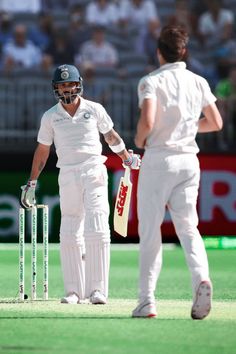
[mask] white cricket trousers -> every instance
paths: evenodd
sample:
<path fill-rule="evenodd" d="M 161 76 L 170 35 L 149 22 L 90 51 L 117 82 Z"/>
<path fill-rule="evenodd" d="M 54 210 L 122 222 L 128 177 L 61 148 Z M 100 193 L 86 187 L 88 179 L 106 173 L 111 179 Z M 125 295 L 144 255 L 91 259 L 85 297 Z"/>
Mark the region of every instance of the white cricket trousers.
<path fill-rule="evenodd" d="M 194 296 L 196 288 L 202 280 L 209 280 L 209 272 L 207 255 L 203 241 L 197 227 L 198 223 L 198 217 L 196 207 L 200 176 L 200 171 L 198 158 L 195 154 L 185 153 L 175 153 L 152 152 L 146 151 L 142 160 L 142 164 L 140 169 L 138 185 L 138 211 L 140 246 L 140 254 L 139 265 L 140 269 L 139 280 L 139 301 L 149 300 L 154 301 L 154 294 L 157 282 L 162 266 L 162 248 L 161 225 L 163 222 L 167 205 L 177 234 L 184 252 L 187 264 L 191 274 L 193 295 Z"/>
<path fill-rule="evenodd" d="M 65 292 L 67 294 L 74 292 L 78 294 L 81 299 L 89 297 L 94 290 L 100 290 L 107 298 L 108 294 L 108 285 L 110 258 L 110 233 L 109 224 L 108 181 L 107 170 L 104 164 L 82 165 L 74 167 L 61 168 L 59 175 L 59 188 L 61 215 L 60 238 L 60 245 L 61 263 L 64 282 Z"/>

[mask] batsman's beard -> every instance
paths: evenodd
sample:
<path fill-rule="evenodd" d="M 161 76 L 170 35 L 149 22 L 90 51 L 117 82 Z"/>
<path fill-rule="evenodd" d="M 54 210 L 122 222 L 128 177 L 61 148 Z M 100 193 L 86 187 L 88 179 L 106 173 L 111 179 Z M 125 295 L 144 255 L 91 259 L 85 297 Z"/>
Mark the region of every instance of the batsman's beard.
<path fill-rule="evenodd" d="M 64 93 L 64 94 L 60 96 L 60 100 L 65 104 L 69 104 L 73 103 L 73 102 L 76 98 L 78 95 L 78 93 L 75 93 L 68 92 Z"/>

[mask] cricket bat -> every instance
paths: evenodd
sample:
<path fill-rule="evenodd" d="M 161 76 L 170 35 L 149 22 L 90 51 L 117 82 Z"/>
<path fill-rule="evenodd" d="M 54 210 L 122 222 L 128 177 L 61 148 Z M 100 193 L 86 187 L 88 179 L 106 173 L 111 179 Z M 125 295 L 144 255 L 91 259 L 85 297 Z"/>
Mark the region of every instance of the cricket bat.
<path fill-rule="evenodd" d="M 128 221 L 129 215 L 130 202 L 131 198 L 132 184 L 130 178 L 130 168 L 126 166 L 124 177 L 122 177 L 121 176 L 119 185 L 115 204 L 114 217 L 114 230 L 122 236 L 125 237 L 127 236 Z"/>

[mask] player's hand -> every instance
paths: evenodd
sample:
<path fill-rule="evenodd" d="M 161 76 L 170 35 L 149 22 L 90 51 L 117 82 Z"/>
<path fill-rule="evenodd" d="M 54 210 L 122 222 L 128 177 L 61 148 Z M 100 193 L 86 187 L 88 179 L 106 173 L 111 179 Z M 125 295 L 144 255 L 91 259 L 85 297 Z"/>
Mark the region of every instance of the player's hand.
<path fill-rule="evenodd" d="M 130 154 L 128 159 L 123 161 L 123 167 L 130 167 L 130 169 L 133 169 L 138 170 L 140 167 L 141 163 L 141 159 L 139 154 L 135 154 L 134 155 L 133 150 L 128 150 L 129 154 Z"/>
<path fill-rule="evenodd" d="M 36 204 L 35 193 L 36 186 L 37 184 L 37 180 L 29 180 L 27 184 L 23 186 L 21 186 L 21 194 L 20 203 L 22 207 L 27 209 L 31 207 Z"/>

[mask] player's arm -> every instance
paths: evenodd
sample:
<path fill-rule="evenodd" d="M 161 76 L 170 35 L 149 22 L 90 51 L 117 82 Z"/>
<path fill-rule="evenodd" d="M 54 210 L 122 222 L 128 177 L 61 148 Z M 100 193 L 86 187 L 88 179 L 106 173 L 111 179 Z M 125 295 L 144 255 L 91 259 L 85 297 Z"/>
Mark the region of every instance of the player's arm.
<path fill-rule="evenodd" d="M 152 131 L 155 119 L 156 109 L 156 104 L 155 100 L 148 98 L 144 100 L 142 104 L 140 116 L 137 126 L 137 130 L 135 138 L 135 145 L 139 148 L 143 149 L 145 145 L 146 141 L 147 138 L 151 131 Z"/>
<path fill-rule="evenodd" d="M 20 203 L 22 207 L 27 208 L 29 208 L 36 203 L 35 196 L 35 191 L 37 183 L 37 180 L 45 165 L 48 159 L 50 151 L 50 146 L 44 145 L 39 143 L 35 151 L 33 159 L 31 171 L 30 175 L 30 179 L 28 180 L 27 184 L 21 187 L 22 192 L 21 193 Z"/>
<path fill-rule="evenodd" d="M 50 146 L 39 143 L 36 149 L 34 154 L 31 172 L 30 176 L 30 180 L 37 180 L 40 174 L 45 166 L 49 156 L 50 150 Z"/>
<path fill-rule="evenodd" d="M 215 103 L 213 103 L 209 105 L 205 107 L 204 106 L 203 113 L 204 117 L 199 120 L 198 128 L 198 132 L 201 133 L 205 133 L 209 132 L 218 131 L 222 129 L 223 125 L 223 121 L 220 113 Z"/>
<path fill-rule="evenodd" d="M 111 150 L 115 153 L 122 159 L 124 166 L 128 166 L 132 169 L 139 169 L 140 163 L 141 163 L 140 156 L 141 155 L 135 154 L 131 151 L 126 149 L 124 142 L 118 133 L 112 128 L 111 130 L 104 134 L 104 138 L 106 142 L 109 146 Z"/>

